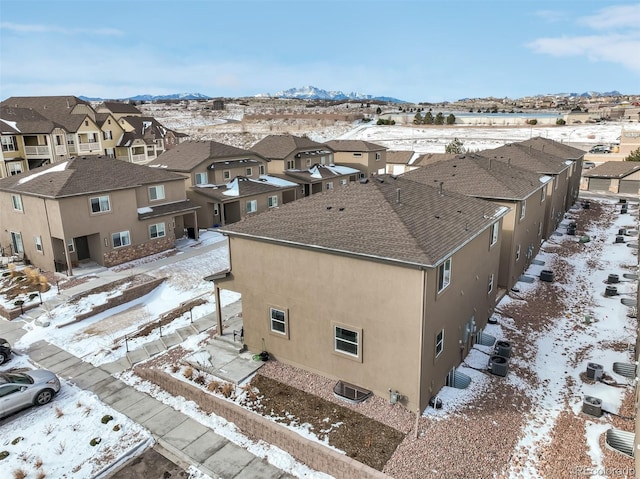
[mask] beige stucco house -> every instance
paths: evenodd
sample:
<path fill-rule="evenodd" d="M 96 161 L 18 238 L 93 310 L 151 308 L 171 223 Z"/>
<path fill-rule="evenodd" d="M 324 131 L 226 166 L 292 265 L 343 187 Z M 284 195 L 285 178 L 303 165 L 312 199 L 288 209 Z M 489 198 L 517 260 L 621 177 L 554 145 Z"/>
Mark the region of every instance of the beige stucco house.
<path fill-rule="evenodd" d="M 214 141 L 189 141 L 180 144 L 149 163 L 149 166 L 183 174 L 186 178 L 187 197 L 198 206 L 198 224 L 204 228 L 218 227 L 238 221 L 248 215 L 256 214 L 280 206 L 303 196 L 302 186 L 294 182 L 268 175 L 268 161 L 257 153 Z"/>
<path fill-rule="evenodd" d="M 472 347 L 477 333 L 483 329 L 495 307 L 501 236 L 494 233 L 508 209 L 490 202 L 431 187 L 398 177 L 380 176 L 365 182 L 356 182 L 290 203 L 279 209 L 248 218 L 221 230 L 229 239 L 231 271 L 215 286 L 242 293 L 244 336 L 245 344 L 254 352 L 266 351 L 280 361 L 312 371 L 384 397 L 393 391 L 401 403 L 412 410 L 424 409 Z"/>
<path fill-rule="evenodd" d="M 576 173 L 577 164 L 572 161 L 563 159 L 541 150 L 535 148 L 531 145 L 526 146 L 519 143 L 513 143 L 494 149 L 480 151 L 481 155 L 492 159 L 501 161 L 511 165 L 516 166 L 534 173 L 551 177 L 551 181 L 546 183 L 545 220 L 543 227 L 543 238 L 547 239 L 558 227 L 568 209 L 567 204 L 571 203 L 569 196 L 572 175 Z"/>
<path fill-rule="evenodd" d="M 282 174 L 290 170 L 307 170 L 316 164 L 327 165 L 334 164 L 334 152 L 325 144 L 316 142 L 306 137 L 299 137 L 292 135 L 269 135 L 264 138 L 252 146 L 250 150 L 269 160 L 269 170 L 270 174 Z"/>
<path fill-rule="evenodd" d="M 350 166 L 359 170 L 361 177 L 369 177 L 380 174 L 386 173 L 387 151 L 386 147 L 366 141 L 358 140 L 332 140 L 325 143 L 334 151 L 334 161 L 336 165 L 341 165 Z"/>
<path fill-rule="evenodd" d="M 586 189 L 593 192 L 620 193 L 635 195 L 640 194 L 640 162 L 631 162 L 609 161 L 590 170 L 584 174 L 586 181 Z"/>
<path fill-rule="evenodd" d="M 73 268 L 86 259 L 105 266 L 112 266 L 172 248 L 176 239 L 183 236 L 186 229 L 197 235 L 196 206 L 187 200 L 182 175 L 100 156 L 87 156 L 68 159 L 0 180 L 0 245 L 4 253 L 22 255 L 32 264 L 45 270 L 73 274 Z"/>
<path fill-rule="evenodd" d="M 388 150 L 386 160 L 386 173 L 392 175 L 399 175 L 415 168 L 416 167 L 411 166 L 411 162 L 417 154 L 411 150 Z"/>

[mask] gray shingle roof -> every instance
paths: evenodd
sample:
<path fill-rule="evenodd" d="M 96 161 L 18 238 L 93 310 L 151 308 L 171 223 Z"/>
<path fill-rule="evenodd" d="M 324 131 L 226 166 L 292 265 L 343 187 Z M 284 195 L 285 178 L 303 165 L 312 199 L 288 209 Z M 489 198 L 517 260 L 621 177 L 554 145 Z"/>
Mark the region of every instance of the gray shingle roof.
<path fill-rule="evenodd" d="M 184 177 L 178 174 L 158 169 L 101 156 L 85 156 L 50 164 L 20 174 L 0 179 L 0 191 L 4 191 L 43 197 L 57 198 L 69 196 L 74 196 L 123 189 L 134 188 L 141 185 L 180 180 L 184 182 Z"/>
<path fill-rule="evenodd" d="M 142 213 L 138 213 L 138 218 L 141 220 L 173 214 L 178 214 L 196 210 L 200 208 L 200 206 L 193 204 L 189 199 L 181 201 L 152 207 L 148 208 L 152 211 L 146 211 Z"/>
<path fill-rule="evenodd" d="M 494 149 L 484 150 L 480 153 L 486 157 L 496 159 L 522 168 L 531 171 L 542 174 L 557 175 L 569 167 L 565 162 L 567 159 L 563 159 L 541 150 L 536 149 L 531 145 L 526 146 L 519 143 L 513 143 Z"/>
<path fill-rule="evenodd" d="M 577 160 L 585 155 L 585 151 L 582 150 L 551 139 L 545 138 L 538 136 L 521 142 L 519 143 L 527 147 L 530 145 L 536 149 L 550 154 L 562 159 L 566 159 Z"/>
<path fill-rule="evenodd" d="M 373 143 L 361 140 L 332 140 L 324 143 L 336 152 L 366 152 L 383 151 L 387 149 L 386 147 Z"/>
<path fill-rule="evenodd" d="M 412 164 L 412 166 L 423 166 L 428 165 L 442 161 L 450 160 L 456 157 L 456 154 L 452 153 L 427 153 L 419 156 Z"/>
<path fill-rule="evenodd" d="M 413 151 L 406 151 L 388 150 L 386 155 L 387 163 L 396 164 L 408 164 L 409 160 L 413 157 L 414 153 Z"/>
<path fill-rule="evenodd" d="M 452 190 L 463 194 L 480 198 L 501 200 L 522 200 L 539 190 L 542 184 L 540 180 L 541 175 L 503 162 L 483 157 L 477 154 L 454 155 L 451 159 L 434 162 L 403 174 L 402 177 L 435 187 L 442 183 L 445 190 Z"/>
<path fill-rule="evenodd" d="M 8 134 L 24 133 L 22 134 L 50 133 L 54 130 L 55 124 L 34 110 L 26 108 L 19 108 L 4 106 L 0 106 L 0 132 Z"/>
<path fill-rule="evenodd" d="M 582 174 L 586 177 L 603 178 L 623 178 L 639 170 L 640 170 L 640 162 L 615 161 L 608 161 Z"/>
<path fill-rule="evenodd" d="M 94 111 L 89 103 L 74 96 L 41 96 L 39 97 L 11 97 L 3 101 L 0 105 L 8 107 L 28 108 L 36 111 L 46 118 L 70 132 L 75 132 L 81 125 L 87 115 L 83 113 L 75 114 L 72 113 L 76 105 L 85 105 L 90 111 Z"/>
<path fill-rule="evenodd" d="M 113 113 L 135 115 L 140 115 L 143 113 L 133 105 L 128 103 L 120 102 L 114 102 L 106 101 L 102 103 L 106 109 Z"/>
<path fill-rule="evenodd" d="M 344 166 L 316 164 L 306 170 L 287 170 L 284 172 L 285 178 L 290 178 L 294 181 L 306 183 L 313 183 L 320 182 L 324 180 L 342 178 L 347 178 L 352 175 L 359 173 L 359 170 Z"/>
<path fill-rule="evenodd" d="M 221 230 L 231 235 L 249 236 L 257 239 L 301 245 L 307 247 L 429 267 L 440 263 L 471 239 L 495 222 L 508 210 L 486 201 L 465 196 L 449 191 L 440 194 L 439 190 L 407 179 L 381 176 L 365 184 L 356 183 L 307 197 L 225 227 Z"/>
<path fill-rule="evenodd" d="M 291 135 L 269 135 L 252 146 L 250 150 L 259 154 L 268 159 L 284 159 L 292 153 L 297 151 L 314 150 L 319 150 L 328 149 L 327 145 L 316 142 L 306 137 L 298 137 Z"/>
<path fill-rule="evenodd" d="M 227 194 L 231 189 L 227 185 L 201 186 L 195 186 L 191 187 L 192 191 L 199 194 L 216 200 L 220 202 L 226 202 L 235 201 L 239 198 L 244 198 L 269 193 L 281 191 L 284 189 L 289 189 L 298 187 L 298 185 L 289 186 L 287 187 L 277 186 L 264 181 L 238 176 L 228 184 L 237 188 L 238 195 L 231 195 Z"/>
<path fill-rule="evenodd" d="M 165 168 L 172 171 L 176 171 L 189 172 L 202 163 L 206 161 L 218 161 L 248 159 L 261 159 L 261 156 L 252 151 L 246 150 L 214 141 L 189 141 L 178 144 L 171 149 L 164 152 L 156 159 L 149 163 L 150 166 L 155 166 Z"/>

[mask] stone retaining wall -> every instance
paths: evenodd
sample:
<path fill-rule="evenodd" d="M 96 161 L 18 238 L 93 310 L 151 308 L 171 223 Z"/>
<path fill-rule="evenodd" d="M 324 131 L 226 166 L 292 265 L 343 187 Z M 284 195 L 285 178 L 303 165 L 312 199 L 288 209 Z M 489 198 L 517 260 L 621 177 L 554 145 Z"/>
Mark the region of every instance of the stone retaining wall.
<path fill-rule="evenodd" d="M 146 242 L 141 244 L 128 246 L 111 250 L 103 255 L 103 265 L 106 267 L 112 267 L 120 264 L 138 259 L 154 254 L 162 252 L 174 247 L 175 241 L 175 236 L 169 232 L 166 237 Z"/>
<path fill-rule="evenodd" d="M 174 378 L 170 375 L 158 370 L 143 368 L 136 368 L 136 375 L 155 384 L 172 395 L 184 397 L 197 403 L 202 410 L 208 413 L 213 413 L 233 423 L 247 436 L 257 440 L 262 440 L 287 452 L 297 460 L 313 469 L 330 475 L 338 479 L 387 479 L 391 477 L 381 472 L 320 444 L 303 437 L 285 427 L 237 405 L 219 398 L 185 382 Z"/>

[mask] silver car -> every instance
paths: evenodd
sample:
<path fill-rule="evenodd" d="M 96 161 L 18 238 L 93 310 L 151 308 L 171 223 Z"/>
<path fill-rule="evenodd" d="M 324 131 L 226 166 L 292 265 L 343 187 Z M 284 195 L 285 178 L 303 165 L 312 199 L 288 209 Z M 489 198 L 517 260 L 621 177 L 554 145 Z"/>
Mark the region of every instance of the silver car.
<path fill-rule="evenodd" d="M 61 387 L 60 382 L 56 375 L 49 371 L 40 369 L 24 372 L 0 372 L 0 417 L 4 417 L 27 407 L 43 405 L 51 401 L 55 395 L 59 392 Z"/>

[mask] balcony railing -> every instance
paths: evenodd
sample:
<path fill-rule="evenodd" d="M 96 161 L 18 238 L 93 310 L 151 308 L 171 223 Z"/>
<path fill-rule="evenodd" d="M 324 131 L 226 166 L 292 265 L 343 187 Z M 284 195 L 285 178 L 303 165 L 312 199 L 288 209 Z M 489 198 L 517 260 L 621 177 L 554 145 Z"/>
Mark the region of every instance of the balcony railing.
<path fill-rule="evenodd" d="M 78 146 L 79 151 L 82 152 L 97 150 L 100 150 L 100 146 L 99 142 L 87 142 L 85 143 L 79 143 Z"/>
<path fill-rule="evenodd" d="M 41 146 L 25 146 L 25 154 L 28 156 L 49 156 L 51 155 L 51 151 L 48 145 L 45 145 Z"/>
<path fill-rule="evenodd" d="M 67 150 L 65 146 L 63 145 L 56 145 L 55 147 L 55 151 L 56 155 L 65 155 L 67 152 Z"/>
<path fill-rule="evenodd" d="M 131 155 L 131 161 L 135 163 L 147 161 L 147 156 L 144 154 L 139 154 L 137 155 Z"/>

